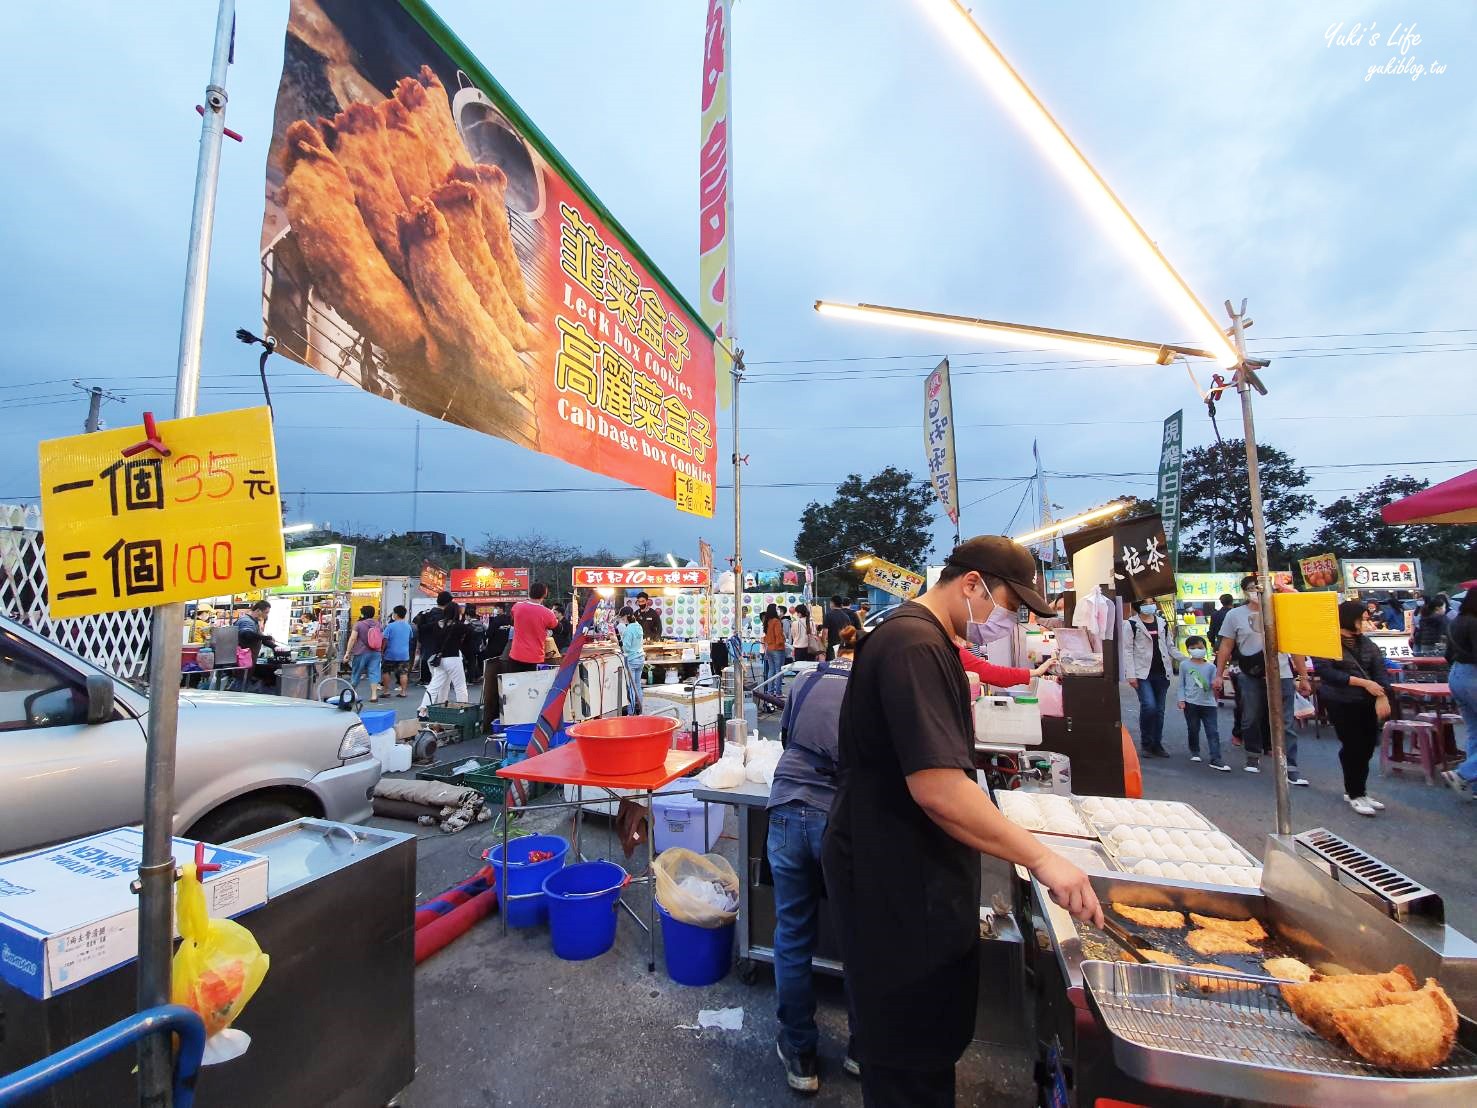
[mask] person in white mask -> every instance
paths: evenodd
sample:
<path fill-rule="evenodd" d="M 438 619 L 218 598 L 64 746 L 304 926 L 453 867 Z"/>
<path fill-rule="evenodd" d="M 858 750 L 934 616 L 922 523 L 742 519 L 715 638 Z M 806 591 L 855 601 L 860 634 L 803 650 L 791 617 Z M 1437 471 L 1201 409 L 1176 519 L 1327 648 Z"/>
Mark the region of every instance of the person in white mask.
<path fill-rule="evenodd" d="M 866 1105 L 921 1107 L 954 1104 L 954 1066 L 973 1036 L 979 976 L 980 853 L 986 853 L 1027 868 L 1056 901 L 1078 919 L 1101 923 L 1102 910 L 1086 874 L 1001 815 L 974 777 L 972 709 L 968 684 L 954 635 L 981 646 L 1012 633 L 1022 603 L 1044 617 L 1054 614 L 1034 584 L 1035 564 L 1030 552 L 1006 537 L 984 536 L 965 541 L 950 554 L 938 582 L 917 600 L 902 604 L 859 645 L 841 708 L 838 732 L 838 786 L 822 849 L 823 869 L 854 1007 L 853 1031 Z"/>
<path fill-rule="evenodd" d="M 1133 616 L 1125 620 L 1121 636 L 1121 673 L 1139 697 L 1139 726 L 1141 751 L 1145 757 L 1170 758 L 1162 739 L 1167 693 L 1172 675 L 1182 659 L 1156 602 L 1152 599 L 1143 599 L 1136 604 Z"/>

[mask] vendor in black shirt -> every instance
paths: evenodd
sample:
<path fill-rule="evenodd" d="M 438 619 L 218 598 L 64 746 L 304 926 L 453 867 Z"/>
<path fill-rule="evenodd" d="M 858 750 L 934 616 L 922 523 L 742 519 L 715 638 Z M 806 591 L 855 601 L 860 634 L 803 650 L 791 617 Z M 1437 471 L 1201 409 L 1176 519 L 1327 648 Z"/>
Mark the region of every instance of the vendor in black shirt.
<path fill-rule="evenodd" d="M 834 658 L 842 641 L 841 629 L 850 626 L 861 632 L 861 622 L 853 611 L 847 606 L 844 598 L 839 595 L 833 595 L 830 599 L 830 608 L 826 611 L 823 620 L 827 638 L 827 657 Z"/>
<path fill-rule="evenodd" d="M 635 615 L 635 620 L 642 630 L 645 642 L 653 642 L 661 639 L 663 634 L 661 613 L 651 606 L 650 596 L 644 591 L 637 593 Z"/>
<path fill-rule="evenodd" d="M 981 645 L 1011 633 L 1021 602 L 1045 617 L 1053 612 L 1034 587 L 1034 561 L 1025 549 L 1007 538 L 986 535 L 969 540 L 951 552 L 938 583 L 915 602 L 904 603 L 865 640 L 857 654 L 841 711 L 839 735 L 840 781 L 824 844 L 823 864 L 852 997 L 865 1103 L 871 1108 L 954 1104 L 954 1066 L 973 1036 L 978 984 L 979 854 L 984 852 L 1027 868 L 1061 906 L 1077 918 L 1101 924 L 1102 912 L 1086 874 L 1001 815 L 974 777 L 970 691 L 953 636 Z"/>

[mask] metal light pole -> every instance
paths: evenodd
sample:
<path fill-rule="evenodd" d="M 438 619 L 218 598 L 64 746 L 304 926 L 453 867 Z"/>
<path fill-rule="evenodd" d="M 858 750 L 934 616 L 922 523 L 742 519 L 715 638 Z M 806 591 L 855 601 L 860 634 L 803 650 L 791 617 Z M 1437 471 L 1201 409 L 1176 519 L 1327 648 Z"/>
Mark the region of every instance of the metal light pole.
<path fill-rule="evenodd" d="M 175 865 L 172 851 L 176 746 L 184 604 L 155 606 L 152 618 L 142 858 L 139 873 L 138 1006 L 142 1010 L 166 1004 L 170 1001 Z M 175 417 L 186 418 L 196 414 L 209 262 L 227 94 L 225 89 L 234 33 L 234 0 L 219 0 L 210 79 L 206 91 L 189 242 L 177 366 Z M 169 1105 L 172 1080 L 171 1036 L 163 1032 L 142 1039 L 139 1050 L 140 1103 L 149 1107 Z"/>
<path fill-rule="evenodd" d="M 733 659 L 734 685 L 734 716 L 746 725 L 744 698 L 743 640 L 742 633 L 744 582 L 742 551 L 741 487 L 743 462 L 740 450 L 740 387 L 743 377 L 743 350 L 735 348 L 732 352 L 732 446 L 734 521 L 734 558 L 735 638 L 739 645 L 738 656 Z"/>
<path fill-rule="evenodd" d="M 1251 365 L 1247 364 L 1244 337 L 1246 302 L 1243 298 L 1239 312 L 1226 300 L 1225 307 L 1232 322 L 1231 336 L 1241 361 L 1236 370 L 1235 380 L 1242 406 L 1250 508 L 1253 526 L 1257 573 L 1260 581 L 1267 726 L 1273 760 L 1278 835 L 1291 835 L 1290 801 L 1282 707 L 1282 692 L 1276 621 L 1259 476 L 1259 459 L 1253 417 L 1252 388 L 1266 394 Z"/>

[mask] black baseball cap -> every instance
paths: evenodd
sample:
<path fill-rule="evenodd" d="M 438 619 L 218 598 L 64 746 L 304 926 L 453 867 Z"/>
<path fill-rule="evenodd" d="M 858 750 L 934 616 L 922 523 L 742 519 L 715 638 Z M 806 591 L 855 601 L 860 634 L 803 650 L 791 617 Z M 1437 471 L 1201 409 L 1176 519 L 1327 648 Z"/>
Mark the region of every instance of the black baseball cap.
<path fill-rule="evenodd" d="M 998 579 L 1010 585 L 1021 601 L 1038 615 L 1051 618 L 1057 614 L 1035 587 L 1036 565 L 1035 560 L 1026 548 L 1007 537 L 988 535 L 974 537 L 960 544 L 947 556 L 945 564 L 966 571 L 972 571 Z"/>

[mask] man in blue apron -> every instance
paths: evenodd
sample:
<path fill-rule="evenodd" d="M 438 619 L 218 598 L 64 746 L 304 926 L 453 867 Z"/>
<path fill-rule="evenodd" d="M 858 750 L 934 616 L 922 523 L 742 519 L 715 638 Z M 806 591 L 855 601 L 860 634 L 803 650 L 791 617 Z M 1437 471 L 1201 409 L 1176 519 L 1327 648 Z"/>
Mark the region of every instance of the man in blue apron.
<path fill-rule="evenodd" d="M 1101 910 L 1087 875 L 1001 815 L 974 777 L 972 712 L 967 681 L 953 636 L 981 645 L 1012 634 L 1021 603 L 1043 616 L 1054 614 L 1034 585 L 1035 563 L 1025 548 L 1002 536 L 981 536 L 964 542 L 950 554 L 938 583 L 915 602 L 905 603 L 864 640 L 857 654 L 842 707 L 839 738 L 840 780 L 822 851 L 826 885 L 839 928 L 867 1108 L 920 1107 L 954 1104 L 954 1067 L 972 1037 L 978 989 L 979 853 L 986 853 L 1026 867 L 1074 917 L 1101 924 Z"/>

